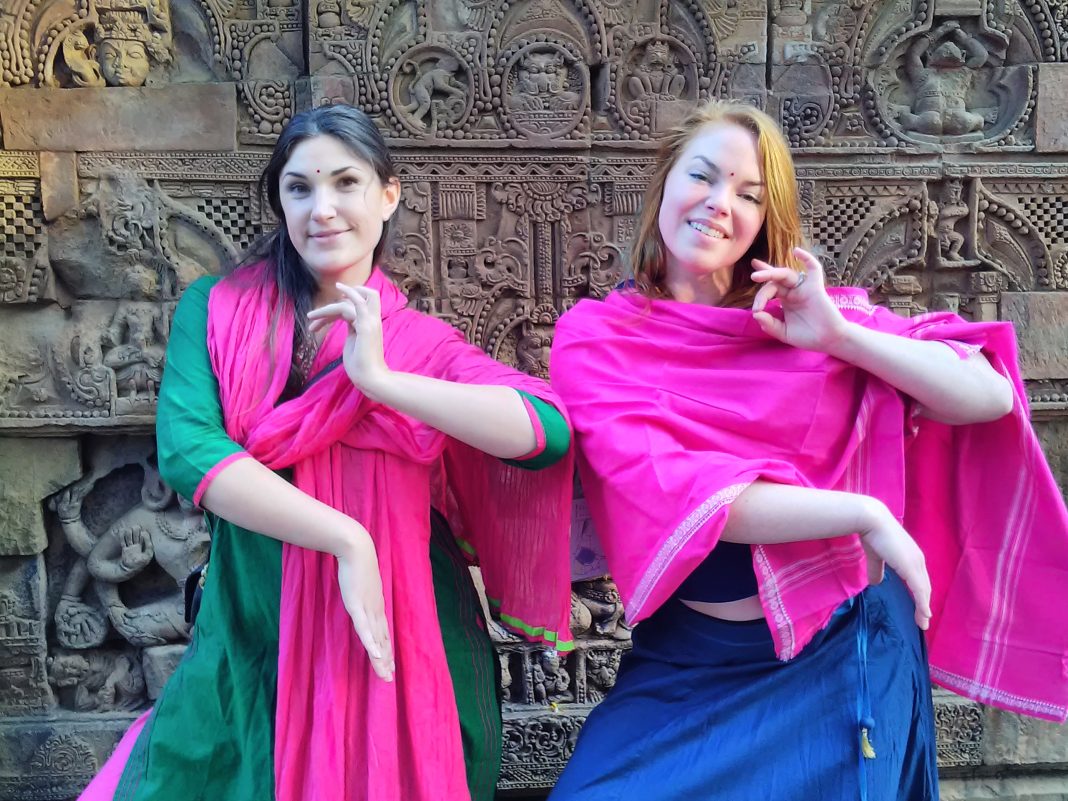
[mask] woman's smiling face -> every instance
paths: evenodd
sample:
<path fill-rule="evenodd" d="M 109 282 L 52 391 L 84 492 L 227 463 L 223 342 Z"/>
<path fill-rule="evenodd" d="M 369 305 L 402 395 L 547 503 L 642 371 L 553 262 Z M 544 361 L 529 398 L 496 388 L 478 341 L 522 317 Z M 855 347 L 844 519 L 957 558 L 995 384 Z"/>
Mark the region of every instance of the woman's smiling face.
<path fill-rule="evenodd" d="M 294 147 L 282 171 L 279 188 L 281 205 L 288 234 L 303 262 L 316 278 L 321 287 L 330 287 L 337 281 L 362 284 L 371 273 L 374 250 L 382 235 L 384 224 L 396 210 L 400 195 L 400 185 L 395 179 L 384 186 L 371 165 L 351 152 L 340 140 L 328 135 L 318 135 L 305 140 Z"/>
<path fill-rule="evenodd" d="M 765 188 L 755 134 L 736 124 L 724 122 L 706 125 L 690 140 L 667 176 L 658 220 L 660 232 L 666 247 L 666 264 L 668 284 L 705 280 L 723 270 L 728 285 L 735 265 L 748 251 L 760 233 L 766 214 Z"/>

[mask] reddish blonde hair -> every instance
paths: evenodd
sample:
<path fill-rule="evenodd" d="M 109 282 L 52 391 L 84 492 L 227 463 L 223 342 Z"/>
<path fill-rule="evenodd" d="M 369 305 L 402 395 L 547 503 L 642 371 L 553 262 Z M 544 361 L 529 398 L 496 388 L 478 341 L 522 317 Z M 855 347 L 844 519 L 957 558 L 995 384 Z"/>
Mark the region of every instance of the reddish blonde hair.
<path fill-rule="evenodd" d="M 766 219 L 752 246 L 735 267 L 730 290 L 720 302 L 721 306 L 742 307 L 750 305 L 758 287 L 750 278 L 752 258 L 758 258 L 775 265 L 801 269 L 791 250 L 802 243 L 796 175 L 788 144 L 775 121 L 759 109 L 741 102 L 713 100 L 692 110 L 682 122 L 668 133 L 661 143 L 656 171 L 646 192 L 644 205 L 632 251 L 632 273 L 638 290 L 649 298 L 671 297 L 666 285 L 666 247 L 659 226 L 659 215 L 667 177 L 691 139 L 704 127 L 714 124 L 734 124 L 752 133 L 757 138 L 757 151 L 765 188 Z"/>

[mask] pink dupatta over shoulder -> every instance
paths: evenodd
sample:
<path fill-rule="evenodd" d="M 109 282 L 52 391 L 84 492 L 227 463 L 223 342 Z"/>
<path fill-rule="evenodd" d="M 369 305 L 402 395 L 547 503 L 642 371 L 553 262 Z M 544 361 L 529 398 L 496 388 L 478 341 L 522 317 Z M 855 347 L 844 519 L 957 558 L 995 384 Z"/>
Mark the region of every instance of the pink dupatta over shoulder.
<path fill-rule="evenodd" d="M 860 290 L 833 290 L 832 297 L 847 318 L 865 326 L 909 337 L 945 342 L 963 357 L 980 350 L 1015 387 L 1014 411 L 991 423 L 952 427 L 913 417 L 910 402 L 886 383 L 837 359 L 783 345 L 762 332 L 749 310 L 712 308 L 615 292 L 603 303 L 583 301 L 559 321 L 552 355 L 552 383 L 569 408 L 576 433 L 580 475 L 593 523 L 633 624 L 655 612 L 716 545 L 734 499 L 755 479 L 868 494 L 882 499 L 924 548 L 933 585 L 933 622 L 927 636 L 933 680 L 957 692 L 1017 712 L 1061 722 L 1068 716 L 1068 620 L 1060 600 L 1068 581 L 1068 513 L 1029 423 L 1012 327 L 1004 323 L 970 324 L 951 314 L 926 314 L 908 320 L 870 305 Z M 856 535 L 834 539 L 753 547 L 762 603 L 781 659 L 794 657 L 828 621 L 838 604 L 866 587 L 865 563 Z"/>
<path fill-rule="evenodd" d="M 456 707 L 437 620 L 429 557 L 429 510 L 433 501 L 478 554 L 488 595 L 500 604 L 503 619 L 557 648 L 568 649 L 569 573 L 567 538 L 571 459 L 537 472 L 519 470 L 450 439 L 431 427 L 363 397 L 338 367 L 294 399 L 279 403 L 291 360 L 293 317 L 262 264 L 244 269 L 213 287 L 209 301 L 208 337 L 228 434 L 260 462 L 273 469 L 293 467 L 295 486 L 362 522 L 375 540 L 396 661 L 395 682 L 378 680 L 341 601 L 334 557 L 287 544 L 283 551 L 275 758 L 276 796 L 280 801 L 340 800 L 452 801 L 469 798 Z M 407 308 L 405 296 L 377 269 L 367 284 L 381 293 L 386 361 L 393 369 L 467 383 L 509 385 L 562 407 L 544 383 L 495 362 L 446 324 Z M 314 374 L 341 354 L 347 327 L 339 322 L 329 333 L 311 369 Z"/>

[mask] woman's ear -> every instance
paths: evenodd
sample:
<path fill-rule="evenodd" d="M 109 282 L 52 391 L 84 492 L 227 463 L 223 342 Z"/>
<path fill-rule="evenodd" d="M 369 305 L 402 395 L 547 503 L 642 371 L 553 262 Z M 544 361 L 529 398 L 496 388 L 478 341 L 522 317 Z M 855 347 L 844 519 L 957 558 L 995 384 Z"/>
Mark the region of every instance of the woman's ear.
<path fill-rule="evenodd" d="M 383 188 L 383 221 L 390 219 L 396 211 L 399 204 L 401 193 L 401 185 L 398 178 L 392 176 Z"/>

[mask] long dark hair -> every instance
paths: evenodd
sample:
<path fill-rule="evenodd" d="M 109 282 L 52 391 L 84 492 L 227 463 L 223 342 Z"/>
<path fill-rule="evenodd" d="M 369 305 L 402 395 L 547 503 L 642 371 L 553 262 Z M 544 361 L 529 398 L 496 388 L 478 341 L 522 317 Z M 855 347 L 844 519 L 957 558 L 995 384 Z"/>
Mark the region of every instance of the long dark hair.
<path fill-rule="evenodd" d="M 236 264 L 234 268 L 266 260 L 270 265 L 283 302 L 291 304 L 295 311 L 296 328 L 294 334 L 296 346 L 308 341 L 307 314 L 311 309 L 318 286 L 313 275 L 303 263 L 288 234 L 280 199 L 280 178 L 293 150 L 302 142 L 315 136 L 326 135 L 335 138 L 353 154 L 371 166 L 383 186 L 397 178 L 389 150 L 381 134 L 368 116 L 352 106 L 339 104 L 314 108 L 298 113 L 282 131 L 258 183 L 260 197 L 266 196 L 270 209 L 279 221 L 278 226 L 255 241 Z M 392 229 L 392 218 L 384 222 L 382 234 L 373 252 L 373 263 L 377 264 L 385 253 Z"/>

